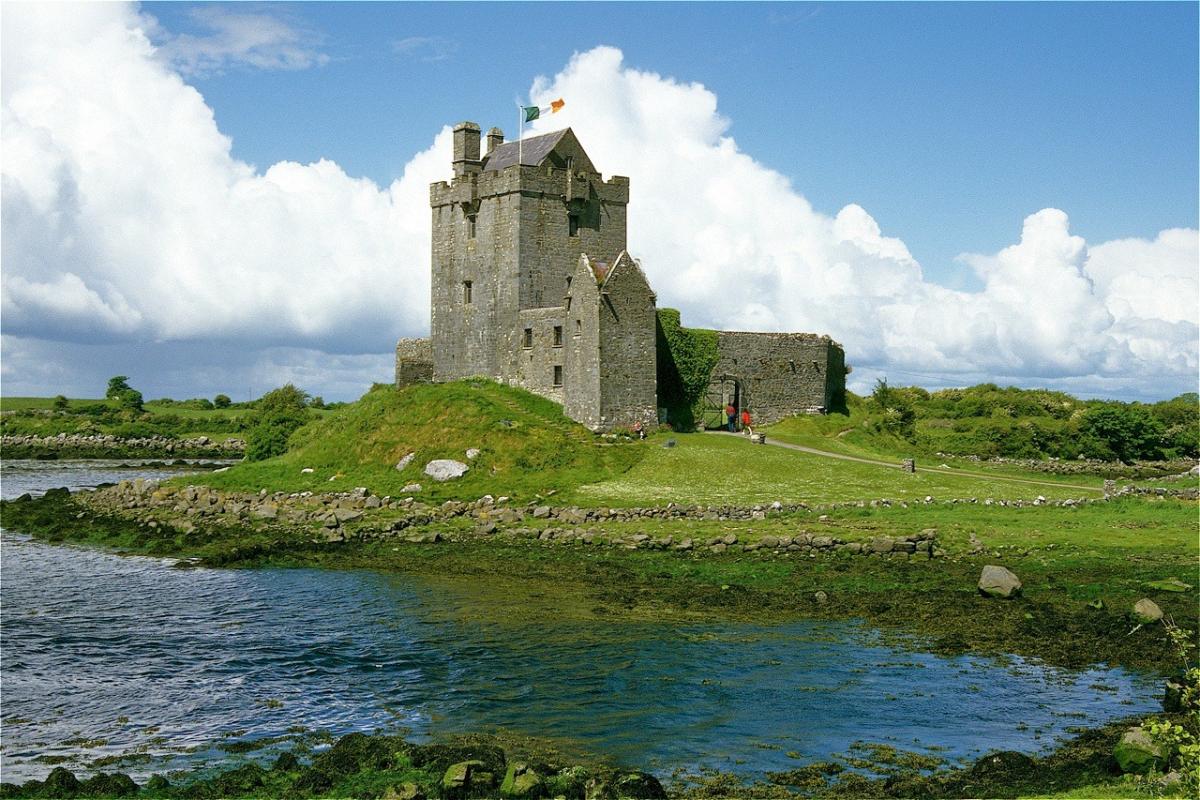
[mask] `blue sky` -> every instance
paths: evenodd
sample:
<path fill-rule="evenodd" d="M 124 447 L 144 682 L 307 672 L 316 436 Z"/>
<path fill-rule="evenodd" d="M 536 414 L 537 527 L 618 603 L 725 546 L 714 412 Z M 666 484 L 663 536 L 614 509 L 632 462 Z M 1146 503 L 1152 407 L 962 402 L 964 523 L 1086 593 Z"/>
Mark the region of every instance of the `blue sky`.
<path fill-rule="evenodd" d="M 681 309 L 686 324 L 732 330 L 795 330 L 828 334 L 845 346 L 853 390 L 866 391 L 877 377 L 935 388 L 984 382 L 1057 388 L 1083 395 L 1153 400 L 1196 389 L 1200 360 L 1198 3 L 486 3 L 85 3 L 1 5 L 4 176 L 1 368 L 4 394 L 95 396 L 112 374 L 126 374 L 148 396 L 246 396 L 291 381 L 327 399 L 353 399 L 375 381 L 389 381 L 395 339 L 429 332 L 429 183 L 449 175 L 448 126 L 465 118 L 515 134 L 515 101 L 566 99 L 566 110 L 535 129 L 572 126 L 601 171 L 632 178 L 628 249 L 641 260 L 662 305 Z"/>
<path fill-rule="evenodd" d="M 630 66 L 706 86 L 715 93 L 740 149 L 784 175 L 819 209 L 832 213 L 850 201 L 866 207 L 887 232 L 903 238 L 931 278 L 955 287 L 975 287 L 978 281 L 953 260 L 961 251 L 993 252 L 1012 240 L 1025 213 L 1051 205 L 1069 211 L 1073 231 L 1090 241 L 1152 235 L 1164 228 L 1197 225 L 1197 7 L 1195 3 L 894 4 L 658 3 L 546 4 L 312 3 L 268 6 L 312 33 L 312 45 L 331 58 L 325 66 L 301 71 L 268 71 L 238 66 L 191 80 L 215 111 L 220 128 L 233 138 L 235 155 L 256 165 L 330 157 L 350 173 L 388 184 L 441 126 L 464 118 L 514 128 L 513 101 L 527 91 L 532 77 L 556 72 L 575 52 L 606 44 L 621 47 Z M 191 4 L 143 4 L 171 31 L 205 34 Z"/>

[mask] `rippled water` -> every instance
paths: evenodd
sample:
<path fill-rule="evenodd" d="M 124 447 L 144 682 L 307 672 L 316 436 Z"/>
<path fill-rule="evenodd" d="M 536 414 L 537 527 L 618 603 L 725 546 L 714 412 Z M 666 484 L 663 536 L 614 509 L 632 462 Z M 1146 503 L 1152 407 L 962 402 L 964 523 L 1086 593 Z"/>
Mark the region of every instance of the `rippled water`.
<path fill-rule="evenodd" d="M 853 624 L 675 625 L 596 619 L 584 623 L 543 611 L 525 616 L 497 612 L 505 589 L 361 571 L 175 569 L 169 561 L 40 544 L 9 532 L 3 538 L 0 584 L 3 690 L 3 774 L 10 781 L 44 776 L 51 767 L 37 757 L 69 756 L 75 768 L 94 758 L 138 749 L 169 761 L 121 765 L 134 776 L 214 755 L 211 746 L 233 731 L 240 740 L 282 735 L 297 725 L 336 733 L 406 725 L 417 736 L 456 731 L 507 730 L 563 740 L 629 764 L 665 770 L 702 764 L 756 775 L 841 751 L 859 739 L 913 749 L 934 747 L 953 760 L 995 749 L 1034 751 L 1048 746 L 1068 729 L 1154 709 L 1156 684 L 1118 670 L 1059 671 L 1013 659 L 1007 666 L 976 658 L 947 658 L 880 647 L 867 630 Z"/>
<path fill-rule="evenodd" d="M 24 493 L 39 496 L 51 488 L 66 487 L 73 489 L 93 488 L 102 483 L 113 483 L 137 477 L 157 479 L 176 476 L 188 471 L 182 467 L 146 467 L 147 463 L 162 463 L 162 459 L 113 459 L 43 460 L 0 460 L 0 498 L 13 499 Z M 190 459 L 191 463 L 214 464 L 228 464 L 234 462 L 214 459 Z"/>

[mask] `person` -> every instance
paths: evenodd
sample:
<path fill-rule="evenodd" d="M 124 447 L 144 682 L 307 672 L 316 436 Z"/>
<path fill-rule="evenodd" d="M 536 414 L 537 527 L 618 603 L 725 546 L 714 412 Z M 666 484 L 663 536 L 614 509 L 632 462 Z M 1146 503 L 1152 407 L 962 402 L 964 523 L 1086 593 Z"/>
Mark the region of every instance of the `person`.
<path fill-rule="evenodd" d="M 727 428 L 729 432 L 735 432 L 736 428 L 736 410 L 732 403 L 728 403 L 725 408 L 725 412 L 727 416 Z"/>
<path fill-rule="evenodd" d="M 636 420 L 634 424 L 633 429 L 637 435 L 639 439 L 645 439 L 646 435 L 643 424 L 640 420 Z"/>
<path fill-rule="evenodd" d="M 752 436 L 753 432 L 751 426 L 751 415 L 748 409 L 744 409 L 742 412 L 741 422 L 742 421 L 743 432 L 748 436 Z"/>

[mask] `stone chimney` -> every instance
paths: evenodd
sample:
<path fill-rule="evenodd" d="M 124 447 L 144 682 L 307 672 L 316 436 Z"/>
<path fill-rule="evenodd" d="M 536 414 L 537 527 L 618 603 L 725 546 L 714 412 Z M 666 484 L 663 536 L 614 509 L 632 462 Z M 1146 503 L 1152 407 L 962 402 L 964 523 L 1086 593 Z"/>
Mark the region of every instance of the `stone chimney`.
<path fill-rule="evenodd" d="M 487 155 L 491 155 L 495 148 L 504 142 L 504 134 L 499 128 L 494 127 L 487 133 Z"/>
<path fill-rule="evenodd" d="M 453 158 L 452 162 L 455 177 L 460 177 L 471 172 L 477 172 L 480 167 L 480 127 L 474 122 L 460 122 L 453 130 Z"/>

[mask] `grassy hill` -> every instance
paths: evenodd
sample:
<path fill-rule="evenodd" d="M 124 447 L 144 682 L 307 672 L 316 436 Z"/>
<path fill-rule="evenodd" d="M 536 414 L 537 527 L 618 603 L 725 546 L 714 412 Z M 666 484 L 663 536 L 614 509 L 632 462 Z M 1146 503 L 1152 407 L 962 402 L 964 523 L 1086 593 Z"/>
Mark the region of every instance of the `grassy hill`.
<path fill-rule="evenodd" d="M 376 386 L 360 400 L 303 427 L 292 436 L 286 455 L 260 462 L 240 464 L 223 473 L 188 479 L 231 490 L 333 491 L 365 486 L 380 495 L 399 496 L 405 484 L 421 483 L 421 499 L 471 498 L 489 494 L 526 500 L 622 474 L 641 458 L 646 449 L 640 443 L 598 436 L 564 416 L 560 405 L 525 391 L 486 381 L 463 381 L 451 383 L 415 385 L 398 390 L 386 385 Z M 461 478 L 441 485 L 422 473 L 428 461 L 447 458 L 470 464 L 470 471 Z M 395 465 L 409 453 L 416 454 L 409 465 L 398 472 Z M 482 452 L 470 461 L 465 452 L 474 447 Z"/>
<path fill-rule="evenodd" d="M 1077 399 L 1062 392 L 998 387 L 992 384 L 930 392 L 918 387 L 893 388 L 885 386 L 868 398 L 848 394 L 847 414 L 792 417 L 768 429 L 769 434 L 783 441 L 862 457 L 948 456 L 999 457 L 1026 459 L 1130 459 L 1195 458 L 1200 450 L 1200 408 L 1195 393 L 1152 404 Z"/>

